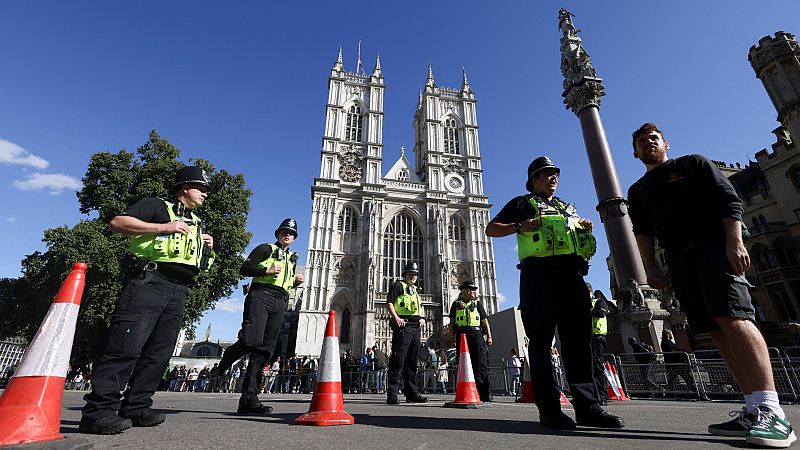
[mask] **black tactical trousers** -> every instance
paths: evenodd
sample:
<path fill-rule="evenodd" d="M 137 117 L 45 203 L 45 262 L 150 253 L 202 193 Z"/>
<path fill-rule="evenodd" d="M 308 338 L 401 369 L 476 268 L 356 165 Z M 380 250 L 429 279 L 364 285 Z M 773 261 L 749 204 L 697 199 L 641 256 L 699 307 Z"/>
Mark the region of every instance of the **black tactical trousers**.
<path fill-rule="evenodd" d="M 83 398 L 87 401 L 82 414 L 93 421 L 117 411 L 129 415 L 153 405 L 152 398 L 173 352 L 184 314 L 184 305 L 188 287 L 167 280 L 154 272 L 145 272 L 141 278 L 129 279 L 123 289 L 112 317 L 105 351 L 96 363 L 92 379 L 92 391 Z M 119 393 L 128 386 L 123 396 Z"/>
<path fill-rule="evenodd" d="M 469 329 L 465 333 L 467 340 L 467 345 L 469 353 L 477 390 L 481 399 L 485 401 L 489 398 L 491 391 L 491 387 L 488 374 L 488 348 L 482 334 L 481 329 Z M 458 332 L 456 338 L 456 345 L 459 364 L 460 362 L 461 348 L 461 332 Z"/>
<path fill-rule="evenodd" d="M 418 323 L 409 322 L 404 328 L 399 328 L 395 325 L 392 326 L 392 349 L 388 369 L 388 376 L 387 397 L 396 397 L 400 388 L 401 376 L 403 383 L 403 393 L 406 398 L 414 398 L 420 396 L 416 380 L 420 342 L 420 329 Z"/>
<path fill-rule="evenodd" d="M 608 393 L 607 382 L 605 374 L 605 364 L 606 337 L 602 335 L 593 334 L 591 344 L 593 363 L 594 379 L 599 399 L 602 401 L 608 401 Z"/>
<path fill-rule="evenodd" d="M 551 266 L 542 262 L 530 263 L 529 258 L 520 264 L 520 309 L 524 327 L 529 340 L 529 357 L 535 400 L 540 412 L 551 413 L 560 409 L 560 395 L 552 366 L 551 347 L 557 326 L 561 343 L 561 352 L 565 373 L 573 399 L 573 405 L 578 410 L 600 402 L 593 378 L 592 357 L 590 345 L 592 331 L 591 300 L 584 281 L 578 271 L 560 266 Z"/>
<path fill-rule="evenodd" d="M 226 350 L 220 365 L 227 367 L 246 354 L 250 352 L 250 357 L 245 371 L 240 402 L 253 406 L 257 404 L 260 391 L 262 368 L 272 356 L 283 324 L 283 315 L 286 308 L 288 298 L 285 294 L 265 288 L 252 287 L 245 300 L 242 327 L 239 332 L 237 342 Z"/>

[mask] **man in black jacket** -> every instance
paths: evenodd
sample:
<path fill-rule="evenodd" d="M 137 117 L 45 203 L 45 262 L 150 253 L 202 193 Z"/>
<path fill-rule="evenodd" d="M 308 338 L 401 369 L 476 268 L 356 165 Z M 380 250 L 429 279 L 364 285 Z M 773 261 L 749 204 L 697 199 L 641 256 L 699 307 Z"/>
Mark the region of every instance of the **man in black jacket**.
<path fill-rule="evenodd" d="M 654 245 L 656 238 L 660 247 L 665 248 L 673 289 L 694 333 L 708 332 L 744 393 L 746 406 L 738 418 L 709 426 L 709 432 L 716 435 L 743 436 L 749 444 L 785 447 L 797 439 L 779 403 L 766 343 L 755 323 L 754 309 L 748 292 L 749 282 L 743 277 L 750 264 L 750 258 L 742 238 L 742 201 L 731 184 L 713 162 L 699 155 L 689 155 L 670 160 L 666 154 L 670 146 L 656 124 L 645 123 L 633 133 L 634 156 L 646 166 L 647 172 L 630 187 L 628 195 L 630 216 L 650 287 L 660 290 L 667 287 L 666 278 L 656 263 Z"/>

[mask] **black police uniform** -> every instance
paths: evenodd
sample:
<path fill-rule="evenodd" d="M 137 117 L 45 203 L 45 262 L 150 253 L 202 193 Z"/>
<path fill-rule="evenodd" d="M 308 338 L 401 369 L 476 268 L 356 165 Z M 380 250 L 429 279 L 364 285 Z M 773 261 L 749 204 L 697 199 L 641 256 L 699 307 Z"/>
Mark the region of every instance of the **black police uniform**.
<path fill-rule="evenodd" d="M 92 433 L 102 432 L 95 425 L 98 420 L 112 416 L 118 411 L 120 416 L 134 419 L 133 424 L 145 426 L 156 425 L 163 421 L 163 416 L 156 417 L 150 408 L 153 403 L 152 397 L 156 390 L 173 351 L 183 319 L 185 300 L 194 277 L 200 271 L 197 267 L 176 263 L 159 263 L 156 270 L 133 272 L 125 282 L 112 317 L 104 354 L 96 361 L 92 379 L 92 391 L 84 397 L 87 402 L 83 409 L 80 431 Z M 170 223 L 170 217 L 165 202 L 157 198 L 148 198 L 137 202 L 122 214 L 150 223 Z M 208 180 L 199 167 L 190 166 L 180 170 L 176 176 L 176 187 L 184 183 L 190 182 L 208 185 Z M 182 203 L 173 198 L 172 202 L 181 210 Z M 128 386 L 122 397 L 120 392 Z M 123 430 L 117 429 L 110 432 L 118 432 Z"/>
<path fill-rule="evenodd" d="M 420 316 L 404 316 L 399 316 L 408 321 L 405 327 L 399 328 L 391 316 L 390 320 L 390 327 L 392 331 L 392 352 L 389 359 L 387 391 L 387 401 L 393 401 L 397 398 L 400 387 L 401 377 L 403 382 L 403 393 L 407 400 L 417 402 L 424 402 L 428 400 L 420 395 L 416 380 L 420 343 Z M 402 282 L 398 280 L 391 284 L 386 301 L 393 304 L 396 298 L 404 293 Z M 410 286 L 414 289 L 419 289 L 415 286 Z"/>
<path fill-rule="evenodd" d="M 234 362 L 250 352 L 250 358 L 245 371 L 238 411 L 242 413 L 251 413 L 262 414 L 270 412 L 272 408 L 261 404 L 258 398 L 260 391 L 263 366 L 272 358 L 283 323 L 283 315 L 287 307 L 289 293 L 280 286 L 256 282 L 252 282 L 249 287 L 244 306 L 242 327 L 238 334 L 238 341 L 227 348 L 219 365 L 221 374 L 229 369 Z M 280 250 L 281 245 L 276 243 L 277 250 L 268 244 L 261 244 L 250 253 L 240 268 L 240 275 L 248 277 L 264 276 L 264 269 L 257 268 L 261 262 L 271 257 L 278 260 L 297 259 L 297 254 L 285 249 Z M 286 219 L 275 232 L 276 236 L 282 228 L 297 235 L 296 224 L 293 219 Z M 295 273 L 290 273 L 291 278 L 295 278 Z M 282 252 L 282 255 L 272 254 Z"/>
<path fill-rule="evenodd" d="M 599 405 L 600 401 L 593 377 L 592 355 L 590 345 L 592 331 L 591 300 L 582 276 L 588 273 L 588 262 L 575 253 L 542 257 L 527 257 L 520 262 L 520 309 L 524 328 L 530 340 L 529 357 L 535 401 L 539 410 L 541 423 L 554 428 L 574 428 L 575 423 L 560 410 L 560 393 L 552 365 L 551 346 L 557 327 L 560 337 L 565 374 L 573 397 L 572 403 L 575 409 L 577 423 L 581 425 L 615 428 L 625 426 L 620 418 L 607 414 Z M 536 174 L 548 169 L 561 173 L 548 157 L 538 157 L 529 166 L 526 187 L 532 194 L 514 198 L 506 204 L 491 222 L 506 224 L 518 224 L 536 218 L 536 211 L 529 201 L 530 195 L 535 195 L 533 181 Z M 566 216 L 560 207 L 541 195 L 538 200 L 549 204 Z"/>
<path fill-rule="evenodd" d="M 465 334 L 466 338 L 476 385 L 481 401 L 486 402 L 491 400 L 491 386 L 488 371 L 488 348 L 481 325 L 473 327 L 463 327 L 455 326 L 456 311 L 465 305 L 463 298 L 460 296 L 451 306 L 449 314 L 450 320 L 454 327 L 456 341 L 457 355 L 461 355 L 461 334 Z M 476 300 L 472 304 L 477 310 L 479 314 L 481 322 L 488 317 L 482 304 Z"/>
<path fill-rule="evenodd" d="M 593 331 L 591 345 L 594 368 L 594 381 L 598 392 L 598 396 L 603 403 L 608 402 L 608 390 L 607 381 L 605 373 L 605 354 L 607 343 L 605 334 L 595 334 Z M 597 299 L 592 310 L 592 317 L 599 319 L 606 318 L 609 312 L 609 306 L 607 301 L 602 297 Z"/>

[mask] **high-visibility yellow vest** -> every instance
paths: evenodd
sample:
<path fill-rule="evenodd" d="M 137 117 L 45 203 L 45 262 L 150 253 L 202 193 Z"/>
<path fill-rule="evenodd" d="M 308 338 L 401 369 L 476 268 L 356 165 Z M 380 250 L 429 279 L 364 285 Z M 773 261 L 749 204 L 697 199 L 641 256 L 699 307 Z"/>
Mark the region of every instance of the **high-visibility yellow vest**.
<path fill-rule="evenodd" d="M 533 196 L 528 199 L 543 225 L 531 232 L 521 232 L 517 234 L 518 250 L 518 256 L 521 261 L 529 257 L 545 257 L 557 255 L 576 254 L 588 260 L 596 253 L 596 241 L 593 235 L 578 223 L 579 218 L 573 205 L 567 204 L 555 197 L 553 202 L 559 207 L 557 208 L 543 201 L 537 201 L 537 197 Z"/>
<path fill-rule="evenodd" d="M 473 300 L 466 302 L 460 296 L 456 301 L 455 324 L 458 327 L 475 327 L 480 325 L 480 315 L 477 306 L 477 301 Z"/>
<path fill-rule="evenodd" d="M 133 236 L 129 245 L 129 251 L 136 256 L 146 261 L 177 263 L 196 267 L 202 270 L 208 270 L 213 262 L 214 254 L 202 239 L 201 219 L 194 212 L 190 212 L 190 217 L 179 216 L 175 211 L 175 204 L 163 199 L 171 222 L 182 220 L 186 223 L 189 229 L 189 234 L 183 234 L 178 232 L 170 234 L 142 234 Z"/>
<path fill-rule="evenodd" d="M 408 284 L 404 281 L 400 281 L 403 287 L 403 293 L 395 299 L 394 304 L 395 312 L 400 316 L 422 316 L 422 310 L 421 301 L 417 287 Z"/>
<path fill-rule="evenodd" d="M 269 244 L 271 251 L 270 256 L 258 264 L 257 268 L 265 270 L 275 265 L 281 266 L 282 270 L 276 274 L 267 274 L 253 277 L 253 282 L 258 283 L 267 284 L 279 287 L 288 293 L 294 287 L 297 253 L 289 251 L 273 244 Z"/>
<path fill-rule="evenodd" d="M 607 333 L 607 317 L 596 317 L 592 316 L 592 333 L 596 335 L 601 335 L 605 336 Z M 597 299 L 592 299 L 592 308 L 597 301 Z"/>

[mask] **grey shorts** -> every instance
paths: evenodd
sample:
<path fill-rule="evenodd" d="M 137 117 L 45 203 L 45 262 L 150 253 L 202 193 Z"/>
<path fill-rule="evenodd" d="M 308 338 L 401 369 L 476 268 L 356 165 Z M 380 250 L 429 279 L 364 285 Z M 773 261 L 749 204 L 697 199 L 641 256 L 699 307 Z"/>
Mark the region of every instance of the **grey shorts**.
<path fill-rule="evenodd" d="M 715 317 L 733 317 L 755 321 L 754 310 L 748 290 L 750 285 L 744 277 L 734 275 L 726 257 L 724 244 L 720 242 L 707 242 L 687 250 L 667 252 L 667 260 L 672 284 L 681 309 L 687 316 L 689 325 L 694 333 L 700 333 L 719 330 Z"/>

